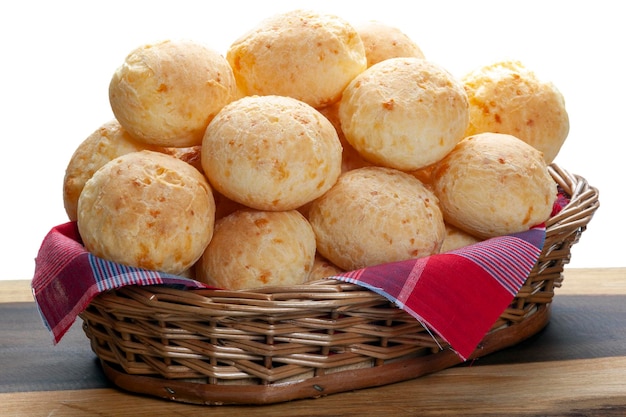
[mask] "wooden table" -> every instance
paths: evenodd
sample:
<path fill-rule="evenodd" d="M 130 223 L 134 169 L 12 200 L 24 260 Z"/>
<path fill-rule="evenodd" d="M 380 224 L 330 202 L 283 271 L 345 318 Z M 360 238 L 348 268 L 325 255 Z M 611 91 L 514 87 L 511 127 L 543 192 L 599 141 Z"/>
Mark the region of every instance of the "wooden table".
<path fill-rule="evenodd" d="M 399 416 L 433 416 L 452 415 L 475 416 L 626 416 L 626 336 L 622 336 L 626 323 L 626 284 L 626 268 L 607 269 L 567 269 L 563 286 L 558 291 L 554 301 L 551 322 L 543 332 L 524 344 L 476 361 L 410 381 L 319 398 L 265 406 L 200 406 L 177 403 L 123 392 L 111 386 L 73 389 L 39 386 L 33 381 L 33 389 L 0 389 L 0 416 L 7 416 L 181 416 L 229 416 L 233 415 L 268 416 L 359 416 L 368 415 Z M 0 308 L 6 305 L 8 311 L 31 311 L 34 307 L 28 281 L 0 281 Z M 13 340 L 10 329 L 0 334 L 0 355 L 20 357 L 19 344 Z M 67 344 L 86 355 L 90 354 L 88 340 L 79 338 Z M 40 348 L 53 358 L 57 349 L 71 349 L 51 344 Z M 95 367 L 96 360 L 78 357 L 77 361 L 87 362 L 87 366 Z M 29 362 L 23 353 L 24 367 Z M 4 369 L 0 368 L 0 384 Z M 9 320 L 4 314 L 1 320 Z"/>

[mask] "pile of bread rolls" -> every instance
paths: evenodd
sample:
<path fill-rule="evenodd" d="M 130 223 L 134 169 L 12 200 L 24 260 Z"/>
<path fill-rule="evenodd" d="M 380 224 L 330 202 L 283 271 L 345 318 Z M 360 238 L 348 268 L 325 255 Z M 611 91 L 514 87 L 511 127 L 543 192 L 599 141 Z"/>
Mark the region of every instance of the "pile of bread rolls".
<path fill-rule="evenodd" d="M 568 136 L 569 122 L 562 95 L 551 83 L 543 82 L 519 62 L 496 62 L 459 78 L 425 57 L 418 45 L 397 28 L 374 21 L 356 27 L 341 17 L 308 10 L 296 10 L 268 17 L 231 44 L 224 56 L 196 41 L 170 40 L 142 45 L 131 51 L 110 79 L 109 98 L 115 119 L 104 123 L 79 145 L 67 165 L 62 196 L 69 219 L 76 221 L 86 249 L 95 255 L 123 264 L 192 277 L 214 287 L 235 290 L 297 284 L 372 265 L 432 255 L 500 235 L 522 231 L 548 219 L 558 190 L 547 169 Z"/>

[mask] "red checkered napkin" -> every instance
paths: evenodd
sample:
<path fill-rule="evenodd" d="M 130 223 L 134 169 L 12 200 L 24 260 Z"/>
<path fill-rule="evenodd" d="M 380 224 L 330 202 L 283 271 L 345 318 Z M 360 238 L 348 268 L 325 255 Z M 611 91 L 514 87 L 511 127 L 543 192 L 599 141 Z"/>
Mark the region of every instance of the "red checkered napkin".
<path fill-rule="evenodd" d="M 466 360 L 499 317 L 509 305 L 525 281 L 540 255 L 545 237 L 545 227 L 541 226 L 519 234 L 494 238 L 453 251 L 422 258 L 373 266 L 339 275 L 334 278 L 363 286 L 387 298 L 444 339 L 462 359 Z"/>
<path fill-rule="evenodd" d="M 54 344 L 58 343 L 77 318 L 78 314 L 84 310 L 95 296 L 102 292 L 127 285 L 169 285 L 184 288 L 195 288 L 206 287 L 202 283 L 186 278 L 160 272 L 125 266 L 99 258 L 86 251 L 82 244 L 75 221 L 54 227 L 45 237 L 36 259 L 34 277 L 31 284 L 34 297 L 45 326 L 52 334 Z"/>

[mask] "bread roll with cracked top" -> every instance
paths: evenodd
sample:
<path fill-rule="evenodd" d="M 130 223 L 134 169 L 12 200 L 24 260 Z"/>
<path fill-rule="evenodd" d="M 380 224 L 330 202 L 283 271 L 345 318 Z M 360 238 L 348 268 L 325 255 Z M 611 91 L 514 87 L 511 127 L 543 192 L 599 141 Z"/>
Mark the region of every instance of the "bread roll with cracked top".
<path fill-rule="evenodd" d="M 557 156 L 569 133 L 569 119 L 563 96 L 553 83 L 542 80 L 532 71 L 527 68 L 519 61 L 500 61 L 479 68 L 465 75 L 462 79 L 469 98 L 470 106 L 470 123 L 466 132 L 466 136 L 484 132 L 492 132 L 510 134 L 524 141 L 542 152 L 546 162 L 551 163 Z"/>
<path fill-rule="evenodd" d="M 273 212 L 244 209 L 235 212 L 217 221 L 213 237 L 197 265 L 196 278 L 208 285 L 224 289 L 237 290 L 276 286 L 295 285 L 304 283 L 312 270 L 316 251 L 315 236 L 308 222 L 297 210 Z"/>
<path fill-rule="evenodd" d="M 79 197 L 86 182 L 98 169 L 116 157 L 132 152 L 154 148 L 133 139 L 117 120 L 114 119 L 105 123 L 83 140 L 75 150 L 67 165 L 63 182 L 63 198 L 65 210 L 70 221 L 77 221 L 77 206 Z"/>
<path fill-rule="evenodd" d="M 215 51 L 200 43 L 188 40 L 166 40 L 159 42 L 142 45 L 130 52 L 123 63 L 113 74 L 109 87 L 109 101 L 114 114 L 124 128 L 136 139 L 149 144 L 165 147 L 189 147 L 200 144 L 207 125 L 222 107 L 236 98 L 238 93 L 232 69 L 224 57 Z"/>
<path fill-rule="evenodd" d="M 339 107 L 339 116 L 343 132 L 348 142 L 367 160 L 377 165 L 408 171 L 414 171 L 437 162 L 451 150 L 463 137 L 469 121 L 469 107 L 467 97 L 462 84 L 447 71 L 438 65 L 420 58 L 391 58 L 372 66 L 355 78 L 344 91 Z"/>
<path fill-rule="evenodd" d="M 408 57 L 425 58 L 424 54 L 416 42 L 399 28 L 377 21 L 368 21 L 355 26 L 356 29 L 364 45 L 366 54 L 368 67 L 390 58 L 403 57 Z"/>
<path fill-rule="evenodd" d="M 433 189 L 439 200 L 446 221 L 470 234 L 480 238 L 486 238 L 524 231 L 547 220 L 550 216 L 557 193 L 556 183 L 551 176 L 541 153 L 523 141 L 511 135 L 495 133 L 482 133 L 464 139 L 436 166 L 432 174 Z"/>
<path fill-rule="evenodd" d="M 319 197 L 335 183 L 341 172 L 342 150 L 338 135 L 330 121 L 310 105 L 290 97 L 276 96 L 249 96 L 238 100 L 224 107 L 208 126 L 202 143 L 201 158 L 203 170 L 214 188 L 229 199 L 253 209 L 275 211 L 296 209 Z"/>
<path fill-rule="evenodd" d="M 87 181 L 79 198 L 77 224 L 86 249 L 96 256 L 125 265 L 177 274 L 182 274 L 198 260 L 211 239 L 214 225 L 215 207 L 212 191 L 206 178 L 193 166 L 172 156 L 152 151 L 139 151 L 120 156 L 105 164 Z"/>
<path fill-rule="evenodd" d="M 316 108 L 323 107 L 337 101 L 346 85 L 358 74 L 366 68 L 367 62 L 363 44 L 354 27 L 345 20 L 335 15 L 306 10 L 295 10 L 268 17 L 232 43 L 227 52 L 226 57 L 233 69 L 239 88 L 244 95 L 279 95 L 292 97 L 305 102 Z"/>
<path fill-rule="evenodd" d="M 394 169 L 382 167 L 365 167 L 345 172 L 333 187 L 321 197 L 313 201 L 309 210 L 309 220 L 316 234 L 319 253 L 341 269 L 352 270 L 378 264 L 427 256 L 439 252 L 445 233 L 443 218 L 436 196 L 414 177 L 409 174 Z"/>

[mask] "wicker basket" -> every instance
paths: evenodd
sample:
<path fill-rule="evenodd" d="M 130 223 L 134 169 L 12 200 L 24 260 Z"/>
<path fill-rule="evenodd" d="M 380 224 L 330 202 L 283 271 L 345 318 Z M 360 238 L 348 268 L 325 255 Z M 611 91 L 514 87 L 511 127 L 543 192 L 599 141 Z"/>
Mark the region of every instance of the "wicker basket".
<path fill-rule="evenodd" d="M 265 404 L 326 395 L 351 390 L 382 385 L 414 378 L 459 364 L 462 360 L 445 344 L 409 315 L 381 296 L 356 285 L 333 280 L 323 280 L 305 285 L 246 292 L 218 290 L 180 290 L 157 286 L 140 287 L 131 286 L 98 295 L 81 315 L 84 330 L 109 379 L 117 386 L 128 391 L 196 404 Z M 540 331 L 549 322 L 550 306 L 555 287 L 562 285 L 564 267 L 569 261 L 571 247 L 577 242 L 599 205 L 598 192 L 581 177 L 570 174 L 553 164 L 550 168 L 552 176 L 571 200 L 563 210 L 548 221 L 545 244 L 539 259 L 520 291 L 471 356 L 476 358 L 518 343 Z"/>

